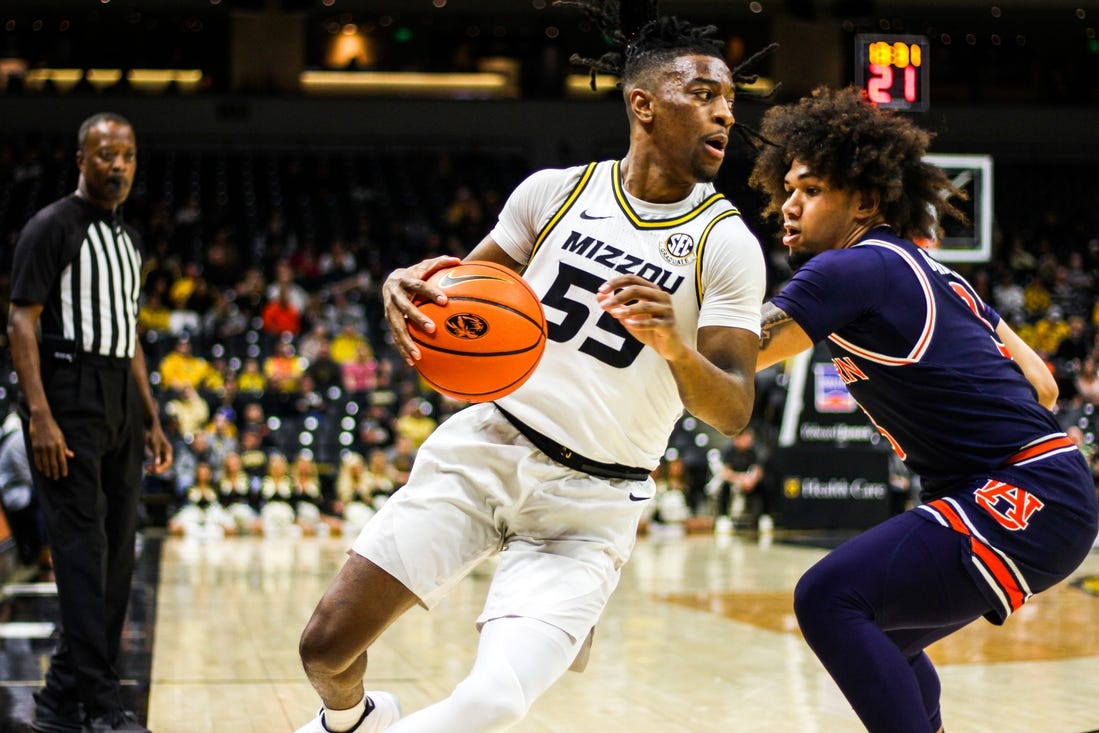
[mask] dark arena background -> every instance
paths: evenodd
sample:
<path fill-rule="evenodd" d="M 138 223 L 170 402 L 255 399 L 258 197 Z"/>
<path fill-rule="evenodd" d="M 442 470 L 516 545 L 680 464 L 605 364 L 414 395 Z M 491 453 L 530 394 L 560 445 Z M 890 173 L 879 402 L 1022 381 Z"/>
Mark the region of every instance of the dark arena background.
<path fill-rule="evenodd" d="M 577 11 L 543 0 L 5 0 L 0 5 L 0 321 L 7 321 L 13 247 L 28 217 L 76 187 L 76 129 L 92 113 L 113 110 L 134 123 L 139 147 L 138 173 L 123 215 L 145 238 L 145 276 L 139 328 L 154 389 L 177 459 L 171 473 L 145 480 L 139 562 L 120 671 L 127 702 L 156 733 L 288 732 L 315 715 L 317 699 L 298 662 L 297 637 L 364 519 L 345 487 L 349 475 L 375 462 L 390 481 L 371 502 L 399 489 L 419 442 L 462 404 L 434 394 L 390 348 L 378 289 L 388 271 L 439 253 L 463 255 L 488 232 L 510 190 L 533 170 L 622 156 L 627 148 L 626 116 L 614 82 L 569 63 L 569 55 L 599 56 L 608 43 Z M 770 103 L 793 101 L 819 85 L 860 84 L 874 100 L 934 131 L 933 157 L 968 195 L 969 222 L 948 221 L 935 253 L 969 280 L 1046 360 L 1060 387 L 1057 419 L 1094 463 L 1099 382 L 1099 134 L 1099 1 L 1081 0 L 663 0 L 661 11 L 718 27 L 731 66 L 777 42 L 735 104 L 736 120 L 753 129 Z M 845 391 L 825 353 L 816 351 L 758 374 L 753 446 L 764 472 L 761 491 L 749 496 L 728 492 L 718 473 L 731 442 L 685 414 L 657 474 L 668 499 L 655 506 L 604 620 L 587 673 L 564 678 L 515 730 L 754 731 L 859 731 L 859 722 L 801 639 L 790 606 L 796 578 L 838 542 L 912 505 L 918 488 Z M 1094 551 L 1072 580 L 1037 598 L 999 630 L 978 624 L 931 648 L 943 679 L 945 727 L 951 731 L 1080 733 L 1099 729 L 1094 685 L 1099 676 L 1099 554 Z M 58 627 L 56 589 L 33 497 L 3 491 L 0 538 L 0 731 L 27 731 Z M 486 563 L 433 612 L 412 611 L 371 653 L 370 685 L 393 689 L 411 712 L 448 693 L 470 663 L 478 640 L 473 624 L 493 569 Z M 230 455 L 258 480 L 285 461 L 295 479 L 318 486 L 320 517 L 308 522 L 271 516 L 252 524 L 197 522 L 185 510 L 200 464 L 219 478 Z M 736 135 L 716 185 L 737 205 L 764 248 L 772 293 L 790 275 L 775 224 L 760 217 L 761 201 L 746 185 L 753 147 Z M 0 328 L 0 418 L 14 414 L 18 391 L 5 330 Z M 6 421 L 4 440 L 19 432 L 18 421 Z"/>

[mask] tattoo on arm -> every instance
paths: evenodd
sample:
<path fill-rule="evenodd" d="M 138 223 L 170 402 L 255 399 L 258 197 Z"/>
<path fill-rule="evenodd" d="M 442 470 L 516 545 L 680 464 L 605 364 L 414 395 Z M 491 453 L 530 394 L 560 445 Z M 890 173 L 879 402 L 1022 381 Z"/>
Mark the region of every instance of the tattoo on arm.
<path fill-rule="evenodd" d="M 761 325 L 760 350 L 765 349 L 778 334 L 781 329 L 793 322 L 791 318 L 782 310 L 769 303 L 765 304 L 761 313 Z"/>

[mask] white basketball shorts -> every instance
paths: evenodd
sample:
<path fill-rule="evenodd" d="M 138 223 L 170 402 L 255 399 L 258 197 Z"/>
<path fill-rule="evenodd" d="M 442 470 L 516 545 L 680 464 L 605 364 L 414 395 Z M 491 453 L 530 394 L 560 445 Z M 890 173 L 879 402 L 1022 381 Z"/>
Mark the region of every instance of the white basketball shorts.
<path fill-rule="evenodd" d="M 654 493 L 653 480 L 606 479 L 579 472 L 552 461 L 523 437 L 490 402 L 466 408 L 442 423 L 419 449 L 410 479 L 364 527 L 351 549 L 379 566 L 407 586 L 429 610 L 468 573 L 490 555 L 501 554 L 478 625 L 505 616 L 531 617 L 555 625 L 577 640 L 584 637 L 598 620 L 634 547 L 639 519 Z"/>

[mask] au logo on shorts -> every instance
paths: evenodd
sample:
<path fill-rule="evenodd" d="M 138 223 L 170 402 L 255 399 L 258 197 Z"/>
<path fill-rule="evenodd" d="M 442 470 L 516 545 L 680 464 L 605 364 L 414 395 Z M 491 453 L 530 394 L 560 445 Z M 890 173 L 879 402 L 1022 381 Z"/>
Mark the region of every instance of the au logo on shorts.
<path fill-rule="evenodd" d="M 488 323 L 480 316 L 470 313 L 461 313 L 450 316 L 445 322 L 445 327 L 450 334 L 457 338 L 473 340 L 483 337 L 488 331 Z"/>
<path fill-rule="evenodd" d="M 696 258 L 696 243 L 691 235 L 683 232 L 677 232 L 672 234 L 662 243 L 659 250 L 663 259 L 670 264 L 680 266 L 690 263 Z"/>

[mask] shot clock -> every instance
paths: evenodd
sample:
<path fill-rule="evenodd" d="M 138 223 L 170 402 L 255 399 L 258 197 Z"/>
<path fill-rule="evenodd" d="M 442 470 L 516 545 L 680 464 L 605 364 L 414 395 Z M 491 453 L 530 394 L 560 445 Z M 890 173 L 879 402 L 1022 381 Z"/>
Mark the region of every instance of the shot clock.
<path fill-rule="evenodd" d="M 860 34 L 856 36 L 855 71 L 855 82 L 865 91 L 872 102 L 882 108 L 921 112 L 928 108 L 929 78 L 929 45 L 927 37 L 915 35 Z"/>

